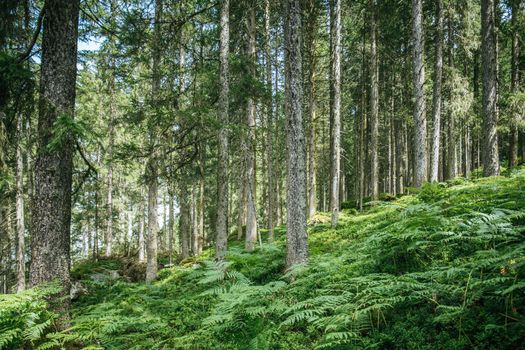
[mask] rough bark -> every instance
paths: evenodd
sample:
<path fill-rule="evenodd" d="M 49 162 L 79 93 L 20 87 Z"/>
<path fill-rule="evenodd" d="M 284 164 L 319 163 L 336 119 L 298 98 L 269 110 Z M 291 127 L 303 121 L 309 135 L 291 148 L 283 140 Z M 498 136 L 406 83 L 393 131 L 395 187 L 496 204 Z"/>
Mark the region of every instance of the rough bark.
<path fill-rule="evenodd" d="M 512 36 L 511 57 L 511 93 L 515 93 L 519 91 L 519 70 L 520 48 L 520 41 L 518 29 L 518 16 L 521 10 L 521 0 L 513 0 L 511 3 L 511 16 L 512 14 L 511 23 Z M 519 133 L 518 122 L 513 115 L 511 126 L 509 152 L 509 168 L 513 168 L 517 165 L 518 155 Z"/>
<path fill-rule="evenodd" d="M 307 30 L 308 64 L 309 71 L 308 80 L 308 107 L 309 117 L 308 140 L 308 217 L 311 218 L 315 215 L 317 209 L 316 196 L 316 140 L 316 114 L 317 110 L 316 95 L 316 63 L 317 65 L 316 52 L 317 11 L 315 0 L 309 0 L 308 5 L 308 26 Z"/>
<path fill-rule="evenodd" d="M 79 0 L 47 0 L 45 4 L 46 12 L 43 25 L 42 55 L 38 125 L 38 139 L 37 158 L 35 164 L 35 189 L 32 206 L 31 269 L 29 285 L 33 286 L 59 279 L 63 291 L 53 302 L 53 308 L 60 314 L 59 327 L 66 327 L 68 323 L 69 298 L 61 298 L 69 294 L 70 284 L 70 231 L 73 136 L 69 133 L 64 136 L 59 147 L 49 147 L 55 135 L 53 131 L 55 123 L 64 118 L 73 118 L 74 113 L 76 77 Z"/>
<path fill-rule="evenodd" d="M 145 216 L 146 216 L 145 212 L 143 194 L 141 190 L 140 204 L 139 208 L 140 218 L 139 228 L 138 249 L 138 256 L 139 262 L 143 262 L 145 259 L 145 240 L 144 236 L 145 222 Z"/>
<path fill-rule="evenodd" d="M 255 161 L 254 157 L 255 143 L 255 101 L 250 91 L 246 103 L 246 120 L 247 130 L 246 134 L 247 138 L 245 144 L 246 178 L 246 224 L 245 247 L 245 251 L 253 251 L 255 245 L 257 241 L 257 223 L 255 203 Z M 256 59 L 255 42 L 256 28 L 255 9 L 253 3 L 249 9 L 249 13 L 247 17 L 247 31 L 248 41 L 247 46 L 248 72 L 250 81 L 255 79 L 255 71 Z"/>
<path fill-rule="evenodd" d="M 146 282 L 151 282 L 156 279 L 158 269 L 157 262 L 158 248 L 157 250 L 158 238 L 157 205 L 158 189 L 158 161 L 160 157 L 159 150 L 155 143 L 157 135 L 156 131 L 156 127 L 151 127 L 149 138 L 151 149 L 151 153 L 148 160 L 147 169 L 148 201 L 148 222 L 147 255 Z M 160 87 L 160 44 L 162 12 L 162 0 L 155 0 L 155 12 L 154 35 L 152 45 L 152 53 L 153 57 L 152 68 L 152 83 L 151 98 L 153 105 L 157 100 Z M 154 104 L 152 107 L 157 108 Z"/>
<path fill-rule="evenodd" d="M 379 73 L 378 68 L 377 45 L 376 39 L 377 33 L 377 17 L 375 0 L 370 0 L 369 6 L 371 11 L 370 46 L 370 77 L 371 81 L 370 102 L 370 178 L 371 196 L 373 200 L 379 200 L 379 166 L 378 149 L 379 127 Z"/>
<path fill-rule="evenodd" d="M 267 145 L 266 149 L 267 163 L 268 190 L 267 199 L 267 215 L 268 241 L 273 243 L 274 237 L 274 223 L 275 201 L 275 186 L 273 164 L 273 159 L 274 155 L 273 148 L 273 103 L 272 78 L 272 64 L 270 44 L 270 0 L 265 0 L 265 46 L 266 68 L 266 82 L 267 88 L 270 92 L 270 96 L 267 107 L 267 124 L 266 141 Z"/>
<path fill-rule="evenodd" d="M 220 4 L 220 50 L 219 105 L 219 118 L 220 126 L 218 138 L 218 168 L 217 172 L 218 188 L 217 214 L 216 229 L 216 259 L 222 260 L 227 249 L 228 227 L 228 203 L 229 199 L 228 174 L 228 164 L 229 158 L 227 125 L 229 121 L 228 113 L 229 105 L 229 68 L 228 64 L 229 46 L 229 0 L 222 0 Z"/>
<path fill-rule="evenodd" d="M 23 181 L 24 171 L 24 164 L 22 146 L 23 124 L 23 118 L 22 114 L 17 114 L 17 134 L 16 157 L 16 278 L 17 284 L 16 291 L 20 292 L 24 291 L 26 287 L 25 274 L 25 225 L 24 216 L 24 185 Z"/>
<path fill-rule="evenodd" d="M 189 200 L 190 194 L 188 190 L 188 186 L 186 177 L 184 174 L 179 181 L 180 191 L 179 201 L 180 203 L 180 229 L 181 255 L 182 259 L 186 259 L 190 256 L 191 234 L 191 220 L 190 205 Z"/>
<path fill-rule="evenodd" d="M 482 103 L 483 125 L 483 172 L 484 176 L 495 176 L 499 175 L 499 160 L 497 126 L 497 115 L 496 111 L 497 105 L 497 76 L 495 18 L 495 11 L 494 0 L 482 0 L 481 5 L 481 13 L 482 35 L 481 42 L 482 50 L 482 64 L 483 86 Z"/>
<path fill-rule="evenodd" d="M 425 80 L 424 61 L 424 48 L 423 35 L 422 12 L 422 0 L 412 0 L 413 41 L 413 75 L 414 95 L 415 101 L 413 114 L 414 124 L 414 137 L 413 141 L 414 163 L 414 187 L 420 187 L 427 179 L 427 161 L 426 138 L 426 118 L 425 93 L 424 84 Z"/>
<path fill-rule="evenodd" d="M 430 178 L 430 182 L 437 182 L 439 174 L 440 145 L 441 135 L 441 114 L 442 98 L 441 100 L 442 84 L 443 56 L 443 0 L 436 0 L 436 34 L 435 55 L 434 76 L 433 99 L 432 113 L 433 123 L 431 158 Z"/>
<path fill-rule="evenodd" d="M 331 209 L 331 223 L 332 227 L 336 227 L 338 222 L 339 212 L 339 197 L 340 175 L 340 145 L 341 123 L 340 117 L 341 103 L 341 4 L 340 0 L 332 0 L 331 4 L 330 21 L 331 59 L 331 87 L 330 91 L 332 96 L 330 100 L 331 104 L 330 108 L 331 116 L 331 153 L 332 157 L 331 162 L 331 195 L 330 199 Z"/>
<path fill-rule="evenodd" d="M 306 205 L 306 156 L 302 109 L 303 94 L 302 77 L 301 14 L 300 0 L 287 0 L 285 6 L 285 105 L 287 140 L 287 216 L 286 220 L 287 226 L 287 255 L 286 259 L 287 267 L 308 262 L 308 257 Z"/>
<path fill-rule="evenodd" d="M 169 264 L 172 265 L 173 263 L 173 253 L 174 223 L 174 204 L 173 195 L 170 191 L 168 194 L 169 201 L 168 208 L 169 213 L 168 216 L 168 248 Z"/>

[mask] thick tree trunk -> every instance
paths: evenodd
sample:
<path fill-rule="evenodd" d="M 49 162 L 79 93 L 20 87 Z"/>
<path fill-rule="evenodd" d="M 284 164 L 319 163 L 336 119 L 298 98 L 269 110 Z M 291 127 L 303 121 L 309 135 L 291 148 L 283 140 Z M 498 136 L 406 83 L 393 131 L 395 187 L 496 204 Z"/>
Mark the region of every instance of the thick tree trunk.
<path fill-rule="evenodd" d="M 370 44 L 370 77 L 371 81 L 370 98 L 370 179 L 371 195 L 373 200 L 379 200 L 379 166 L 378 149 L 379 127 L 379 76 L 376 38 L 377 34 L 377 17 L 375 0 L 370 0 L 369 5 L 371 13 Z"/>
<path fill-rule="evenodd" d="M 59 327 L 66 327 L 68 323 L 70 276 L 70 229 L 71 207 L 72 164 L 73 136 L 69 133 L 63 137 L 60 147 L 51 147 L 55 123 L 73 118 L 74 113 L 77 54 L 77 43 L 79 8 L 79 0 L 46 0 L 45 5 L 46 12 L 43 25 L 42 54 L 38 127 L 38 148 L 35 166 L 35 190 L 32 206 L 31 266 L 30 285 L 33 286 L 59 279 L 62 291 L 54 302 L 53 308 L 60 314 Z"/>
<path fill-rule="evenodd" d="M 188 190 L 188 186 L 186 176 L 184 174 L 181 178 L 179 183 L 180 187 L 180 195 L 179 199 L 180 205 L 180 229 L 181 255 L 182 259 L 186 259 L 190 256 L 191 236 L 191 227 L 190 198 L 190 194 Z"/>
<path fill-rule="evenodd" d="M 255 189 L 255 161 L 254 156 L 255 152 L 255 101 L 250 91 L 247 101 L 246 109 L 247 135 L 245 154 L 246 164 L 246 201 L 247 211 L 246 224 L 245 251 L 253 251 L 255 245 L 257 241 L 257 227 Z M 248 68 L 250 79 L 255 79 L 256 55 L 255 46 L 256 26 L 255 11 L 254 4 L 250 4 L 249 13 L 247 17 L 247 29 L 248 39 L 247 48 Z"/>
<path fill-rule="evenodd" d="M 229 46 L 229 0 L 221 0 L 220 7 L 220 72 L 219 83 L 220 87 L 219 98 L 219 116 L 220 128 L 218 138 L 218 169 L 217 173 L 218 187 L 217 215 L 216 230 L 216 259 L 223 260 L 227 249 L 228 227 L 228 218 L 229 186 L 228 172 L 229 167 L 228 132 L 227 125 L 229 121 L 228 113 L 229 105 L 229 68 L 228 64 Z"/>
<path fill-rule="evenodd" d="M 495 176 L 499 175 L 499 159 L 498 146 L 497 123 L 497 76 L 495 18 L 495 11 L 494 0 L 482 0 L 481 11 L 482 37 L 482 60 L 483 82 L 482 110 L 483 114 L 483 172 L 484 176 Z"/>
<path fill-rule="evenodd" d="M 305 140 L 302 111 L 303 92 L 302 81 L 302 62 L 301 23 L 301 13 L 300 0 L 287 0 L 285 6 L 285 95 L 287 142 L 287 224 L 287 255 L 286 259 L 287 267 L 308 262 L 308 257 L 306 203 L 306 159 Z"/>
<path fill-rule="evenodd" d="M 427 157 L 426 136 L 427 132 L 426 121 L 425 94 L 424 84 L 425 80 L 424 61 L 424 48 L 423 35 L 422 12 L 422 0 L 412 0 L 413 41 L 413 74 L 414 96 L 415 100 L 413 116 L 414 120 L 414 131 L 415 133 L 413 141 L 414 161 L 414 187 L 420 187 L 427 179 Z"/>
<path fill-rule="evenodd" d="M 341 103 L 341 0 L 332 0 L 330 12 L 331 67 L 330 76 L 331 74 L 331 98 L 330 100 L 331 104 L 330 108 L 331 116 L 331 153 L 332 157 L 331 162 L 331 196 L 330 200 L 332 217 L 331 222 L 332 227 L 336 227 L 338 222 L 339 212 L 339 197 L 340 175 L 340 145 L 341 123 L 340 117 Z"/>
<path fill-rule="evenodd" d="M 436 32 L 435 59 L 434 74 L 433 101 L 432 113 L 433 119 L 432 150 L 431 157 L 430 182 L 436 182 L 439 180 L 439 167 L 440 151 L 441 129 L 441 109 L 442 101 L 441 97 L 442 85 L 443 55 L 443 0 L 436 0 Z"/>

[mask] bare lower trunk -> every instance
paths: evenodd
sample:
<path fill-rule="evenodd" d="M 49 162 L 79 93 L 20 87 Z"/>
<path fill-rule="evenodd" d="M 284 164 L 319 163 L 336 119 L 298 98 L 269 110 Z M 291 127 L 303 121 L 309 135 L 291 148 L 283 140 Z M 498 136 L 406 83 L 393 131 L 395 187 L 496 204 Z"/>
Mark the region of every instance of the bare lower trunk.
<path fill-rule="evenodd" d="M 331 162 L 331 196 L 330 200 L 332 213 L 331 222 L 332 227 L 336 227 L 338 222 L 339 212 L 339 197 L 340 175 L 340 143 L 341 123 L 340 119 L 341 99 L 341 5 L 340 0 L 332 0 L 330 17 L 331 23 L 330 29 L 331 47 L 331 112 L 331 153 L 332 157 Z"/>
<path fill-rule="evenodd" d="M 265 46 L 266 68 L 266 81 L 267 87 L 270 91 L 270 98 L 267 107 L 267 144 L 266 148 L 267 156 L 267 175 L 268 179 L 267 210 L 267 215 L 268 241 L 273 243 L 274 237 L 274 221 L 275 201 L 274 186 L 273 153 L 273 103 L 272 78 L 272 67 L 270 43 L 270 0 L 265 0 Z"/>
<path fill-rule="evenodd" d="M 511 65 L 511 93 L 515 93 L 519 91 L 519 82 L 520 78 L 519 73 L 520 46 L 518 22 L 517 17 L 521 10 L 521 0 L 513 0 L 511 3 L 511 11 L 512 17 L 511 21 L 512 31 Z M 518 155 L 519 133 L 517 117 L 513 116 L 512 117 L 509 149 L 509 168 L 513 168 L 517 165 Z"/>
<path fill-rule="evenodd" d="M 191 234 L 191 224 L 190 201 L 190 194 L 188 190 L 188 186 L 187 182 L 186 175 L 183 175 L 179 182 L 180 188 L 180 195 L 179 199 L 180 207 L 180 229 L 181 255 L 182 259 L 186 259 L 190 256 Z"/>
<path fill-rule="evenodd" d="M 138 256 L 139 262 L 143 262 L 145 259 L 145 241 L 144 237 L 145 221 L 145 212 L 143 194 L 141 190 L 140 205 L 139 209 L 140 217 L 139 229 L 138 250 Z"/>
<path fill-rule="evenodd" d="M 434 74 L 433 105 L 432 109 L 433 121 L 432 148 L 431 158 L 430 181 L 433 182 L 438 182 L 439 170 L 440 144 L 441 136 L 441 108 L 442 102 L 441 98 L 442 82 L 443 56 L 443 0 L 437 0 L 436 4 L 437 8 L 436 19 L 436 46 Z"/>
<path fill-rule="evenodd" d="M 309 65 L 308 88 L 309 88 L 308 97 L 309 127 L 308 132 L 308 217 L 311 218 L 315 215 L 316 211 L 316 164 L 315 160 L 316 132 L 315 124 L 316 122 L 316 111 L 317 107 L 316 100 L 316 51 L 316 47 L 317 15 L 316 4 L 314 0 L 309 0 L 308 5 L 309 9 L 308 30 L 308 55 Z"/>
<path fill-rule="evenodd" d="M 219 107 L 219 115 L 220 127 L 218 139 L 218 169 L 217 173 L 218 187 L 217 217 L 216 228 L 216 259 L 222 260 L 227 249 L 228 227 L 229 189 L 228 168 L 229 157 L 227 124 L 229 120 L 228 114 L 229 102 L 229 68 L 228 64 L 229 46 L 229 0 L 221 0 L 220 5 L 220 75 L 219 82 L 220 86 Z"/>
<path fill-rule="evenodd" d="M 413 117 L 414 119 L 414 132 L 415 132 L 413 145 L 414 157 L 414 187 L 420 187 L 427 179 L 427 173 L 426 126 L 425 92 L 424 85 L 425 80 L 424 63 L 423 25 L 422 22 L 422 0 L 412 0 L 413 39 L 413 74 L 414 96 L 415 100 Z"/>
<path fill-rule="evenodd" d="M 308 262 L 308 251 L 306 221 L 306 155 L 302 111 L 303 92 L 302 85 L 302 72 L 301 17 L 300 0 L 287 0 L 285 14 L 285 95 L 287 143 L 287 246 L 287 255 L 286 262 L 288 267 Z"/>
<path fill-rule="evenodd" d="M 53 300 L 52 308 L 60 314 L 59 327 L 67 327 L 68 323 L 70 278 L 70 231 L 73 137 L 69 134 L 65 135 L 59 147 L 52 147 L 54 124 L 61 118 L 73 118 L 74 112 L 76 76 L 79 0 L 47 0 L 45 4 L 46 14 L 44 18 L 43 29 L 41 68 L 37 158 L 35 164 L 35 190 L 32 206 L 31 266 L 30 285 L 33 286 L 59 279 L 62 290 L 57 298 Z"/>
<path fill-rule="evenodd" d="M 379 127 L 379 79 L 376 36 L 377 29 L 376 16 L 377 18 L 375 0 L 370 0 L 371 20 L 370 39 L 371 43 L 370 64 L 371 88 L 370 95 L 370 179 L 371 195 L 373 200 L 379 200 L 379 166 L 378 149 Z"/>
<path fill-rule="evenodd" d="M 148 223 L 147 250 L 146 282 L 151 282 L 156 279 L 158 267 L 157 266 L 157 241 L 158 237 L 157 208 L 158 185 L 157 182 L 157 162 L 153 155 L 148 164 Z"/>
<path fill-rule="evenodd" d="M 495 176 L 499 175 L 499 161 L 498 146 L 497 123 L 497 76 L 495 18 L 495 11 L 494 0 L 482 0 L 481 12 L 482 34 L 482 58 L 483 80 L 483 96 L 482 100 L 483 112 L 483 172 L 484 176 Z"/>
<path fill-rule="evenodd" d="M 16 276 L 17 286 L 16 288 L 17 292 L 21 292 L 25 290 L 26 285 L 25 278 L 25 236 L 24 213 L 24 188 L 23 183 L 24 165 L 22 149 L 22 142 L 23 118 L 20 113 L 17 117 L 17 135 L 18 137 L 16 149 Z"/>

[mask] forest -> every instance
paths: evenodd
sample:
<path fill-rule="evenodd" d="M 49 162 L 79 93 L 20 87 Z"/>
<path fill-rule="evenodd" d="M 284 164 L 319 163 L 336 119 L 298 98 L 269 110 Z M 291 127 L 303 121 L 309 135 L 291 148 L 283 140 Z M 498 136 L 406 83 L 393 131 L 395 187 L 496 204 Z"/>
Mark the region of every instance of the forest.
<path fill-rule="evenodd" d="M 1 0 L 0 5 L 0 349 L 106 349 L 284 349 L 525 349 L 525 1 L 517 0 Z"/>

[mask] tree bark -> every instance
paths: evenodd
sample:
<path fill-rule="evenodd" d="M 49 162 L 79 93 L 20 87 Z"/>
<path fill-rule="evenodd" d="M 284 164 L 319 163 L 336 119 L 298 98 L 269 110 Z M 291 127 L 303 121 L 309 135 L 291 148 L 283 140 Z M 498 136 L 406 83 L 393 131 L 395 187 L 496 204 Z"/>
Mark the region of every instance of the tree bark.
<path fill-rule="evenodd" d="M 434 72 L 433 103 L 432 115 L 433 117 L 433 125 L 431 163 L 430 178 L 430 182 L 437 182 L 439 178 L 440 141 L 441 139 L 441 112 L 442 98 L 441 100 L 442 84 L 443 56 L 443 0 L 436 0 L 436 47 Z"/>
<path fill-rule="evenodd" d="M 309 0 L 308 5 L 308 28 L 307 32 L 308 62 L 309 73 L 308 80 L 308 89 L 309 87 L 308 98 L 309 126 L 308 132 L 308 217 L 311 218 L 315 215 L 317 209 L 316 196 L 316 162 L 315 158 L 316 134 L 316 114 L 317 110 L 316 95 L 316 63 L 317 65 L 316 52 L 317 12 L 315 0 Z"/>
<path fill-rule="evenodd" d="M 511 55 L 511 93 L 515 93 L 519 91 L 519 70 L 520 48 L 518 21 L 518 16 L 521 10 L 521 0 L 512 0 L 511 5 L 511 13 L 512 17 L 511 20 L 512 40 Z M 517 165 L 518 155 L 519 134 L 518 123 L 515 116 L 512 116 L 511 121 L 510 143 L 509 148 L 509 168 L 513 168 Z"/>
<path fill-rule="evenodd" d="M 414 141 L 413 145 L 414 153 L 414 187 L 420 187 L 427 179 L 427 171 L 426 128 L 426 114 L 424 81 L 425 83 L 423 29 L 422 24 L 422 0 L 412 0 L 413 41 L 413 75 L 414 95 L 415 101 L 413 114 L 415 129 Z"/>
<path fill-rule="evenodd" d="M 220 126 L 218 138 L 218 172 L 217 170 L 218 188 L 217 217 L 216 228 L 216 251 L 215 256 L 217 260 L 223 260 L 227 249 L 228 227 L 228 203 L 229 199 L 228 186 L 229 157 L 228 132 L 227 125 L 229 121 L 228 113 L 229 105 L 229 67 L 228 63 L 229 47 L 229 0 L 222 0 L 220 4 L 220 65 L 219 90 L 219 118 Z"/>
<path fill-rule="evenodd" d="M 481 6 L 482 42 L 482 64 L 483 86 L 482 106 L 483 120 L 483 172 L 484 176 L 495 176 L 499 175 L 499 160 L 497 126 L 497 115 L 496 111 L 497 105 L 497 73 L 496 50 L 495 5 L 494 0 L 482 0 Z"/>
<path fill-rule="evenodd" d="M 157 208 L 158 186 L 158 171 L 159 149 L 155 143 L 157 135 L 156 131 L 156 127 L 151 127 L 150 134 L 150 140 L 151 152 L 147 166 L 148 202 L 148 222 L 147 255 L 146 282 L 151 282 L 156 279 L 157 275 L 158 235 Z M 160 88 L 160 48 L 162 9 L 162 0 L 155 0 L 155 11 L 154 34 L 152 45 L 152 53 L 153 57 L 152 68 L 152 97 L 151 99 L 154 104 L 158 100 L 158 96 Z M 153 105 L 153 109 L 157 107 Z"/>
<path fill-rule="evenodd" d="M 330 19 L 331 61 L 331 98 L 330 100 L 331 104 L 330 108 L 331 116 L 331 153 L 332 157 L 331 164 L 331 195 L 330 199 L 331 209 L 331 223 L 332 227 L 336 227 L 338 222 L 339 212 L 339 197 L 340 175 L 340 145 L 341 123 L 340 119 L 341 99 L 341 4 L 340 0 L 331 0 Z"/>
<path fill-rule="evenodd" d="M 246 173 L 246 203 L 247 211 L 246 224 L 245 251 L 253 251 L 255 245 L 257 241 L 257 223 L 255 203 L 255 161 L 254 157 L 255 143 L 255 101 L 250 90 L 247 100 L 246 110 L 247 138 L 245 145 Z M 255 80 L 256 54 L 255 48 L 256 24 L 254 4 L 250 4 L 249 13 L 247 17 L 247 29 L 248 41 L 247 46 L 248 72 L 250 81 Z"/>
<path fill-rule="evenodd" d="M 379 200 L 379 166 L 378 149 L 379 127 L 379 112 L 378 108 L 379 98 L 379 83 L 378 78 L 379 74 L 378 69 L 377 44 L 376 40 L 377 30 L 377 17 L 375 0 L 370 0 L 369 5 L 371 13 L 371 17 L 370 40 L 371 44 L 370 49 L 370 73 L 371 81 L 370 104 L 370 183 L 372 200 Z"/>
<path fill-rule="evenodd" d="M 273 101 L 274 103 L 272 84 L 272 57 L 270 45 L 270 0 L 265 0 L 265 45 L 266 67 L 266 84 L 270 95 L 267 107 L 267 131 L 266 135 L 267 139 L 266 143 L 267 161 L 267 172 L 268 182 L 267 199 L 268 241 L 271 243 L 274 239 L 274 222 L 275 200 L 275 192 L 273 162 L 274 153 L 273 150 Z"/>
<path fill-rule="evenodd" d="M 138 250 L 138 258 L 139 262 L 144 262 L 145 258 L 145 240 L 144 236 L 145 220 L 145 211 L 144 204 L 143 191 L 141 190 L 140 202 L 139 207 L 140 218 L 139 229 Z"/>
<path fill-rule="evenodd" d="M 22 145 L 23 125 L 23 117 L 20 112 L 17 116 L 17 134 L 16 157 L 16 278 L 17 284 L 16 291 L 20 292 L 24 291 L 26 287 L 25 274 L 25 243 L 24 198 L 24 186 L 23 182 L 24 170 L 24 165 Z"/>
<path fill-rule="evenodd" d="M 53 308 L 60 314 L 59 327 L 64 328 L 69 324 L 69 299 L 70 279 L 70 233 L 73 138 L 70 132 L 62 138 L 60 147 L 52 147 L 54 125 L 66 118 L 72 119 L 74 114 L 77 54 L 77 46 L 79 7 L 79 0 L 46 0 L 45 5 L 46 12 L 43 25 L 42 54 L 38 127 L 38 147 L 35 165 L 35 190 L 32 206 L 31 269 L 29 285 L 33 286 L 59 279 L 62 290 L 53 302 Z"/>
<path fill-rule="evenodd" d="M 285 95 L 287 143 L 287 235 L 287 252 L 286 263 L 289 268 L 297 264 L 307 263 L 308 259 L 306 204 L 306 156 L 302 109 L 303 94 L 302 77 L 301 14 L 300 0 L 287 0 L 285 6 Z"/>

